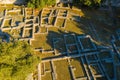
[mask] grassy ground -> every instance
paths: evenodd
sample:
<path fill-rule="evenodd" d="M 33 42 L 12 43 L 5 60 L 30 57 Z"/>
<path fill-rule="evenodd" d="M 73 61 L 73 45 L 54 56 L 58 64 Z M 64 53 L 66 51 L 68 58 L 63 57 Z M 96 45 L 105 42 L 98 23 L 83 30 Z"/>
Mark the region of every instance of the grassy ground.
<path fill-rule="evenodd" d="M 29 38 L 32 37 L 32 29 L 28 30 L 25 30 L 25 37 Z"/>
<path fill-rule="evenodd" d="M 5 30 L 4 32 L 9 33 L 7 34 L 11 34 L 11 30 Z"/>
<path fill-rule="evenodd" d="M 9 10 L 13 8 L 21 8 L 21 7 L 16 5 L 10 4 L 0 4 L 0 12 L 6 9 Z"/>
<path fill-rule="evenodd" d="M 20 30 L 13 29 L 11 33 L 13 37 L 14 35 L 18 36 L 19 39 L 20 34 Z"/>
<path fill-rule="evenodd" d="M 0 10 L 0 12 L 2 12 L 6 9 L 1 7 Z"/>
<path fill-rule="evenodd" d="M 64 19 L 57 19 L 57 21 L 56 26 L 60 27 L 64 27 Z"/>
<path fill-rule="evenodd" d="M 71 20 L 67 20 L 66 27 L 65 25 L 65 30 L 72 33 L 80 34 L 84 34 L 83 26 L 80 22 L 80 24 Z M 80 27 L 81 27 L 81 28 L 80 29 Z"/>
<path fill-rule="evenodd" d="M 9 15 L 14 16 L 19 14 L 19 12 L 8 12 L 7 15 Z"/>
<path fill-rule="evenodd" d="M 83 65 L 80 59 L 81 58 L 72 58 L 71 61 L 71 65 L 75 68 L 74 72 L 75 76 L 75 78 L 84 77 L 86 76 L 86 74 L 84 70 Z"/>
<path fill-rule="evenodd" d="M 101 59 L 112 58 L 111 53 L 106 51 L 105 52 L 101 52 L 99 55 L 99 56 Z"/>
<path fill-rule="evenodd" d="M 68 46 L 68 52 L 72 54 L 73 54 L 73 52 L 78 50 L 76 45 L 71 45 L 73 46 Z"/>
<path fill-rule="evenodd" d="M 116 40 L 118 41 L 115 41 L 115 44 L 118 48 L 120 45 L 120 40 Z"/>
<path fill-rule="evenodd" d="M 41 35 L 35 34 L 35 40 L 32 41 L 32 46 L 36 48 L 51 49 L 51 44 L 50 46 L 47 42 L 47 37 L 46 39 L 47 35 L 48 34 L 44 35 L 45 34 Z M 51 41 L 50 40 L 50 42 L 51 42 Z"/>
<path fill-rule="evenodd" d="M 114 57 L 113 55 L 115 63 L 119 63 L 119 59 L 118 55 L 114 54 Z"/>
<path fill-rule="evenodd" d="M 106 71 L 111 79 L 114 77 L 114 73 L 112 72 L 114 72 L 113 63 L 102 62 L 102 63 L 104 66 L 106 70 Z"/>
<path fill-rule="evenodd" d="M 23 20 L 24 16 L 20 15 L 16 16 L 15 14 L 13 17 L 14 21 L 18 21 L 23 22 Z"/>
<path fill-rule="evenodd" d="M 62 39 L 58 39 L 58 40 L 54 42 L 55 46 L 55 48 L 58 54 L 59 53 L 66 52 L 66 47 L 65 46 L 64 39 L 60 38 Z"/>
<path fill-rule="evenodd" d="M 116 66 L 116 72 L 117 76 L 116 76 L 118 80 L 120 79 L 120 71 L 119 73 L 120 69 L 120 66 Z"/>
<path fill-rule="evenodd" d="M 49 21 L 50 26 L 51 25 L 54 25 L 55 21 L 55 17 L 51 17 Z"/>
<path fill-rule="evenodd" d="M 41 75 L 44 75 L 45 70 L 44 72 L 45 66 L 44 68 L 44 63 L 41 63 Z"/>
<path fill-rule="evenodd" d="M 73 35 L 67 35 L 69 36 L 65 36 L 66 44 L 72 44 L 76 43 L 75 39 Z"/>
<path fill-rule="evenodd" d="M 45 62 L 45 70 L 51 70 L 51 66 L 50 62 Z"/>
<path fill-rule="evenodd" d="M 88 55 L 87 58 L 89 60 L 96 60 L 95 55 Z"/>
<path fill-rule="evenodd" d="M 31 8 L 27 8 L 26 10 L 26 14 L 29 15 L 33 15 L 33 12 Z"/>
<path fill-rule="evenodd" d="M 69 68 L 68 69 L 69 65 L 67 61 L 68 60 L 61 60 L 59 61 L 54 61 L 54 66 L 55 64 L 56 70 L 57 80 L 71 80 Z"/>
<path fill-rule="evenodd" d="M 52 73 L 50 72 L 48 73 L 46 73 L 44 77 L 43 75 L 41 78 L 41 80 L 52 80 Z"/>
<path fill-rule="evenodd" d="M 39 26 L 35 26 L 35 33 L 36 33 L 41 30 L 38 29 L 40 29 Z"/>
<path fill-rule="evenodd" d="M 43 80 L 52 80 L 52 73 L 50 72 L 45 72 L 47 71 L 51 71 L 51 67 L 50 62 L 44 62 L 46 63 L 41 63 L 41 74 L 44 75 L 42 74 L 46 75 L 41 77 L 42 79 Z M 44 70 L 45 70 L 45 71 L 44 72 Z"/>
<path fill-rule="evenodd" d="M 42 24 L 46 24 L 47 23 L 47 19 L 42 19 Z"/>
<path fill-rule="evenodd" d="M 99 65 L 91 65 L 90 68 L 91 66 L 91 70 L 92 70 L 94 75 L 98 75 L 102 73 L 101 72 L 98 66 Z"/>
<path fill-rule="evenodd" d="M 5 27 L 10 27 L 11 23 L 11 20 L 5 20 L 4 27 L 7 28 Z"/>
<path fill-rule="evenodd" d="M 115 31 L 118 27 L 119 26 L 112 25 L 113 21 L 110 17 L 110 16 L 109 12 L 105 11 L 96 10 L 92 9 L 94 10 L 88 9 L 90 10 L 86 9 L 84 9 L 81 11 L 85 14 L 83 15 L 85 16 L 81 17 L 81 23 L 83 23 L 86 27 L 87 25 L 87 29 L 88 29 L 86 33 L 88 32 L 88 34 L 90 34 L 94 40 L 95 40 L 103 45 L 110 45 L 110 40 L 109 42 L 110 38 L 110 37 Z M 96 32 L 98 35 L 99 39 L 97 39 L 95 33 L 88 28 L 90 28 L 90 24 L 88 23 L 91 23 L 94 27 L 96 31 Z"/>
<path fill-rule="evenodd" d="M 34 9 L 34 16 L 38 16 L 39 14 L 39 9 Z"/>
<path fill-rule="evenodd" d="M 93 49 L 94 48 L 92 44 L 92 43 L 89 38 L 80 38 L 80 40 L 84 49 Z"/>
<path fill-rule="evenodd" d="M 40 30 L 41 33 L 46 33 L 47 32 L 47 28 L 45 27 L 41 27 Z"/>

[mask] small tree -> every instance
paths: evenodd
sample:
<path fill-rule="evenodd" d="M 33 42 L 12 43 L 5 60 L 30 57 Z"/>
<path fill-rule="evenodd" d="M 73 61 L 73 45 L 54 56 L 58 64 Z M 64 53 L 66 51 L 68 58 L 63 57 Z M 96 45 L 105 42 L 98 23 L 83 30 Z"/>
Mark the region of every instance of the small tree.
<path fill-rule="evenodd" d="M 56 0 L 29 0 L 27 6 L 33 8 L 42 8 L 46 6 L 49 6 L 55 4 Z"/>
<path fill-rule="evenodd" d="M 32 48 L 27 42 L 23 41 L 18 41 L 14 42 L 10 42 L 8 43 L 4 42 L 0 44 L 0 80 L 25 80 L 26 76 L 34 71 L 34 70 L 36 66 L 39 62 L 39 58 L 35 55 L 33 50 Z"/>

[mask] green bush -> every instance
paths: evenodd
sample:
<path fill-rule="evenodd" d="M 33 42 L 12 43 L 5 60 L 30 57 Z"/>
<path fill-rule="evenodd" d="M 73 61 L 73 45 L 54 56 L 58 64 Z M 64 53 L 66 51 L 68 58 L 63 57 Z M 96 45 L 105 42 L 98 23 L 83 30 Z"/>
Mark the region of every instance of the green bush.
<path fill-rule="evenodd" d="M 42 8 L 46 6 L 54 5 L 56 2 L 56 0 L 28 0 L 27 6 L 33 8 Z"/>
<path fill-rule="evenodd" d="M 8 42 L 10 43 L 2 42 L 0 45 L 0 80 L 25 80 L 26 77 L 35 70 L 36 67 L 39 62 L 39 58 L 35 55 L 34 55 L 33 51 L 34 52 L 32 48 L 27 42 L 23 41 L 17 41 L 15 42 Z"/>

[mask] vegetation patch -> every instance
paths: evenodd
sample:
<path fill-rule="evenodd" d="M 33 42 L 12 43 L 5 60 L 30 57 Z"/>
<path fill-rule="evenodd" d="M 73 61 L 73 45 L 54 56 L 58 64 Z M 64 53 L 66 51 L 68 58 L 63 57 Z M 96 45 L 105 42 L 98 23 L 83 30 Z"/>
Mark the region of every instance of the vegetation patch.
<path fill-rule="evenodd" d="M 4 42 L 0 43 L 0 58 L 1 56 L 0 61 L 0 79 L 2 80 L 7 79 L 11 80 L 9 79 L 16 80 L 24 80 L 27 76 L 29 74 L 33 72 L 35 68 L 39 61 L 39 58 L 38 60 L 37 56 L 34 55 L 33 50 L 27 42 L 23 41 L 17 41 L 15 42 L 10 42 L 8 43 Z"/>

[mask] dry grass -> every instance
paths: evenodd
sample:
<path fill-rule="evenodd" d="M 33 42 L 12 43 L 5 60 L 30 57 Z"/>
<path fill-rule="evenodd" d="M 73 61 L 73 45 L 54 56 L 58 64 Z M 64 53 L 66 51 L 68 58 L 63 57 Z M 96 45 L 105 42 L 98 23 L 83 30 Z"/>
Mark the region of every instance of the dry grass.
<path fill-rule="evenodd" d="M 115 44 L 118 48 L 120 45 L 120 40 L 116 40 L 118 41 L 115 41 Z"/>
<path fill-rule="evenodd" d="M 78 50 L 77 47 L 77 45 L 71 45 L 73 46 L 68 46 L 68 52 L 73 54 L 73 52 Z M 77 54 L 78 54 L 78 53 L 77 52 Z"/>
<path fill-rule="evenodd" d="M 94 24 L 94 26 L 98 35 L 101 40 L 100 42 L 99 40 L 94 38 L 94 36 L 95 38 L 94 33 L 92 37 L 97 41 L 102 43 L 104 45 L 108 45 L 111 43 L 109 41 L 110 37 L 112 34 L 117 28 L 118 27 L 113 27 L 115 26 L 111 25 L 113 22 L 112 18 L 110 18 L 110 14 L 108 10 L 108 13 L 107 11 L 97 10 L 92 9 L 94 10 L 89 10 L 87 9 L 85 10 L 86 9 L 82 10 L 84 14 L 84 17 L 81 18 L 81 22 L 85 24 L 87 26 L 91 26 L 87 23 L 89 22 L 93 24 Z M 88 34 L 92 35 L 92 33 L 90 33 L 89 29 L 88 31 L 89 33 Z"/>
<path fill-rule="evenodd" d="M 35 9 L 34 12 L 34 16 L 38 16 L 40 11 L 38 10 L 40 9 Z"/>
<path fill-rule="evenodd" d="M 49 24 L 52 25 L 54 25 L 55 21 L 55 17 L 51 17 L 49 20 Z"/>
<path fill-rule="evenodd" d="M 51 66 L 50 62 L 45 62 L 45 70 L 51 70 Z"/>
<path fill-rule="evenodd" d="M 50 71 L 49 73 L 45 73 L 45 76 L 43 76 L 42 75 L 41 80 L 52 80 L 52 73 Z"/>
<path fill-rule="evenodd" d="M 115 63 L 119 63 L 119 59 L 118 55 L 114 55 L 114 57 L 113 55 Z"/>
<path fill-rule="evenodd" d="M 42 19 L 42 24 L 46 24 L 47 23 L 47 19 Z"/>
<path fill-rule="evenodd" d="M 35 35 L 35 40 L 32 41 L 32 46 L 35 48 L 42 48 L 46 50 L 47 49 L 51 49 L 51 45 L 47 43 L 47 34 L 42 34 L 44 35 L 40 34 L 42 35 L 36 34 Z M 51 40 L 50 42 L 52 42 Z"/>
<path fill-rule="evenodd" d="M 80 16 L 85 16 L 84 12 L 80 9 L 75 8 L 71 10 L 68 10 L 72 13 L 77 14 Z"/>
<path fill-rule="evenodd" d="M 11 23 L 11 20 L 5 20 L 4 27 L 10 27 Z"/>
<path fill-rule="evenodd" d="M 65 35 L 66 44 L 72 44 L 76 43 L 75 39 L 73 35 L 67 35 L 66 37 Z"/>
<path fill-rule="evenodd" d="M 20 30 L 13 29 L 11 33 L 12 36 L 16 38 L 18 38 L 22 35 L 20 35 Z"/>
<path fill-rule="evenodd" d="M 104 52 L 99 53 L 99 56 L 101 59 L 112 58 L 112 56 L 110 52 L 106 51 Z"/>
<path fill-rule="evenodd" d="M 91 70 L 92 70 L 94 75 L 102 74 L 101 73 L 101 72 L 97 64 L 95 65 L 90 65 Z"/>
<path fill-rule="evenodd" d="M 81 58 L 72 58 L 71 61 L 71 65 L 75 68 L 74 73 L 76 78 L 82 77 L 86 76 L 86 74 L 84 70 L 83 65 L 80 59 Z"/>
<path fill-rule="evenodd" d="M 56 26 L 63 27 L 64 27 L 64 25 L 65 19 L 57 19 L 57 21 Z"/>
<path fill-rule="evenodd" d="M 13 18 L 15 21 L 19 21 L 23 22 L 23 18 L 25 18 L 21 15 L 17 15 L 19 16 L 14 15 Z"/>
<path fill-rule="evenodd" d="M 55 56 L 54 53 L 46 53 L 42 54 L 42 53 L 37 51 L 37 52 L 34 53 L 37 54 L 39 56 L 40 56 L 41 59 L 51 57 Z"/>
<path fill-rule="evenodd" d="M 25 37 L 29 38 L 32 37 L 32 29 L 28 30 L 25 30 Z"/>
<path fill-rule="evenodd" d="M 4 32 L 9 33 L 7 34 L 11 34 L 11 30 L 5 30 Z"/>
<path fill-rule="evenodd" d="M 56 68 L 56 72 L 57 78 L 56 80 L 71 80 L 69 69 L 69 65 L 67 61 L 68 60 L 62 60 L 58 61 L 54 61 L 54 64 Z"/>
<path fill-rule="evenodd" d="M 74 21 L 68 20 L 67 21 L 65 28 L 66 31 L 78 34 L 83 34 L 84 32 L 80 27 L 81 25 L 82 27 L 82 25 Z"/>
<path fill-rule="evenodd" d="M 27 16 L 28 15 L 32 15 L 33 13 L 31 8 L 27 8 L 26 11 Z"/>
<path fill-rule="evenodd" d="M 61 39 L 56 40 L 54 44 L 55 44 L 55 48 L 58 54 L 59 53 L 66 52 L 66 47 L 65 46 L 64 39 L 61 38 Z"/>
<path fill-rule="evenodd" d="M 41 63 L 41 75 L 44 75 L 45 73 L 44 68 L 45 70 L 44 63 Z"/>
<path fill-rule="evenodd" d="M 93 49 L 94 47 L 92 44 L 91 40 L 89 39 L 91 38 L 80 38 L 80 40 L 84 49 Z"/>
<path fill-rule="evenodd" d="M 13 15 L 11 16 L 18 15 L 18 12 L 8 12 L 7 15 Z"/>
<path fill-rule="evenodd" d="M 120 80 L 120 71 L 119 73 L 120 69 L 120 65 L 119 65 L 117 66 L 116 67 L 116 72 L 117 76 L 116 76 L 118 80 Z"/>
<path fill-rule="evenodd" d="M 114 72 L 113 74 L 114 70 L 113 67 L 113 63 L 102 62 L 102 63 L 104 66 L 106 70 L 106 71 L 111 79 L 114 77 Z"/>
<path fill-rule="evenodd" d="M 89 60 L 96 60 L 95 55 L 88 55 L 87 58 Z"/>
<path fill-rule="evenodd" d="M 2 7 L 1 7 L 0 10 L 0 12 L 2 12 L 6 9 Z"/>
<path fill-rule="evenodd" d="M 47 32 L 47 28 L 45 27 L 40 27 L 40 32 L 43 33 Z"/>
<path fill-rule="evenodd" d="M 50 27 L 50 28 L 48 28 L 49 32 L 53 32 L 57 34 L 61 34 L 61 32 L 60 31 L 65 31 L 61 29 L 59 29 L 55 27 Z M 59 30 L 61 30 L 59 31 Z"/>

